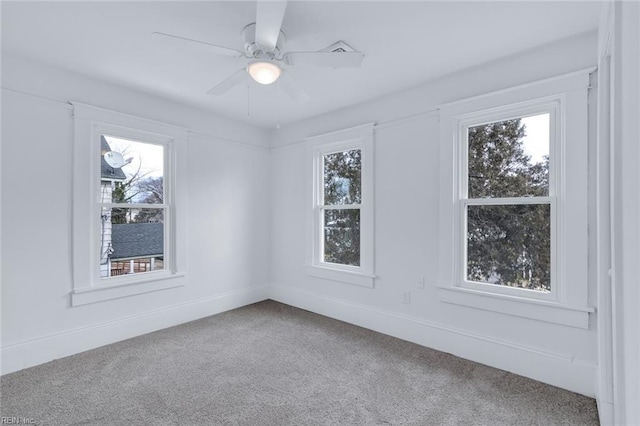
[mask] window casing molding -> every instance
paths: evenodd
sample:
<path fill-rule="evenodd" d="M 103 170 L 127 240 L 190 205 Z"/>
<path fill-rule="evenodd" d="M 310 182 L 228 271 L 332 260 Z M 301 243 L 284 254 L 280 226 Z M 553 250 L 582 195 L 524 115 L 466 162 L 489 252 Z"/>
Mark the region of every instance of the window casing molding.
<path fill-rule="evenodd" d="M 307 260 L 306 271 L 308 275 L 370 288 L 374 287 L 374 240 L 373 231 L 374 227 L 373 206 L 373 139 L 374 123 L 363 125 L 306 139 L 308 146 L 308 152 L 307 156 L 310 167 L 308 185 L 309 189 L 307 227 Z M 324 155 L 356 149 L 361 150 L 361 189 L 362 199 L 360 204 L 354 205 L 334 206 L 338 209 L 351 209 L 356 208 L 360 210 L 360 266 L 342 265 L 323 261 L 323 233 L 321 216 L 326 208 L 322 203 L 324 187 L 323 160 Z"/>
<path fill-rule="evenodd" d="M 76 306 L 160 290 L 184 285 L 186 266 L 186 189 L 185 168 L 187 129 L 79 103 L 73 101 L 74 115 L 74 169 L 73 192 L 73 289 L 71 295 L 72 306 Z M 100 208 L 107 206 L 100 198 L 100 135 L 105 135 L 162 146 L 164 150 L 164 200 L 163 206 L 165 214 L 164 237 L 165 268 L 161 270 L 104 278 L 100 277 L 99 255 L 100 251 Z M 130 204 L 135 208 L 139 204 Z"/>
<path fill-rule="evenodd" d="M 440 301 L 534 319 L 588 329 L 588 314 L 594 310 L 588 306 L 587 269 L 587 159 L 588 137 L 587 112 L 590 69 L 579 72 L 440 106 L 440 242 L 439 277 Z M 504 204 L 549 204 L 551 212 L 550 222 L 551 240 L 551 292 L 547 293 L 467 280 L 464 273 L 466 254 L 465 213 L 467 205 L 499 205 Z M 547 197 L 489 198 L 468 199 L 467 194 L 467 129 L 476 125 L 533 115 L 538 113 L 549 113 L 550 120 L 549 175 L 549 192 Z"/>

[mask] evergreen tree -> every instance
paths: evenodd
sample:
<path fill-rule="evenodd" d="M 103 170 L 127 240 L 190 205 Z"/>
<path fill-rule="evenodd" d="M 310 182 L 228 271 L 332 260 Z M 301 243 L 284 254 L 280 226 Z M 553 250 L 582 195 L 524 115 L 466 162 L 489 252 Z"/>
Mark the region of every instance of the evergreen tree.
<path fill-rule="evenodd" d="M 130 203 L 132 198 L 128 193 L 132 183 L 131 179 L 121 182 L 115 182 L 114 188 L 112 192 L 112 203 Z M 111 222 L 114 224 L 124 224 L 129 222 L 128 217 L 129 209 L 125 208 L 112 208 L 111 215 Z"/>
<path fill-rule="evenodd" d="M 356 266 L 360 266 L 360 209 L 326 209 L 325 213 L 324 244 L 324 262 Z M 357 149 L 324 156 L 324 205 L 330 205 L 361 204 L 361 150 Z"/>
<path fill-rule="evenodd" d="M 467 278 L 471 280 L 545 291 L 550 290 L 550 209 L 548 204 L 523 205 L 469 206 L 467 213 Z M 494 198 L 536 196 L 547 196 L 549 183 L 548 170 L 548 156 L 543 162 L 532 164 L 523 147 L 523 139 L 526 130 L 520 119 L 514 119 L 469 128 L 468 163 L 469 167 L 468 192 L 469 198 Z"/>

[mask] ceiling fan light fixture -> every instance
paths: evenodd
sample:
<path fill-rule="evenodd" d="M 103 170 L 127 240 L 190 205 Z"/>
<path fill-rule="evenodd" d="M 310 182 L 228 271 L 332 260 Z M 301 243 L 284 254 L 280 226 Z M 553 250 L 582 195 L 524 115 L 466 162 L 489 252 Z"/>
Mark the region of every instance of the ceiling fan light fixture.
<path fill-rule="evenodd" d="M 248 65 L 247 70 L 249 74 L 253 79 L 255 81 L 260 84 L 267 85 L 271 84 L 277 80 L 281 74 L 282 70 L 279 66 L 271 62 L 257 61 L 258 62 L 253 62 Z"/>

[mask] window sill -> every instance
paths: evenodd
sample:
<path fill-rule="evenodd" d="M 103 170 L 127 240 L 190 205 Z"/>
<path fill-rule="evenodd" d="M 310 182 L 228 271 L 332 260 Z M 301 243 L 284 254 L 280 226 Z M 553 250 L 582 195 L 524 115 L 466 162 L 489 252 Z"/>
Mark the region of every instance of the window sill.
<path fill-rule="evenodd" d="M 485 292 L 457 287 L 439 287 L 439 298 L 441 302 L 464 306 L 531 319 L 583 329 L 589 329 L 589 314 L 596 311 L 591 307 L 573 306 L 560 303 Z"/>
<path fill-rule="evenodd" d="M 143 278 L 139 277 L 129 280 L 122 280 L 112 284 L 100 284 L 100 286 L 74 290 L 71 294 L 71 305 L 75 307 L 93 303 L 116 299 L 141 294 L 183 286 L 185 281 L 181 279 L 187 276 L 183 273 L 178 273 L 174 274 L 168 274 L 148 276 Z"/>
<path fill-rule="evenodd" d="M 306 265 L 306 271 L 307 275 L 334 281 L 342 282 L 363 287 L 372 288 L 374 287 L 375 276 L 366 273 L 344 270 L 322 266 L 312 265 Z"/>

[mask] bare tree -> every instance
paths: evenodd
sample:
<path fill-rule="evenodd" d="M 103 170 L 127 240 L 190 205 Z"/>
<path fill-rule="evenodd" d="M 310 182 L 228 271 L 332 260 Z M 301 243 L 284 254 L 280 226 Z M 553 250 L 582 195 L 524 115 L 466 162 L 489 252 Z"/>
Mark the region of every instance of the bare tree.
<path fill-rule="evenodd" d="M 138 193 L 145 197 L 139 202 L 151 204 L 161 204 L 164 202 L 163 179 L 162 177 L 149 177 L 139 181 L 137 185 Z M 134 218 L 133 222 L 163 222 L 163 209 L 151 209 L 141 209 Z"/>

